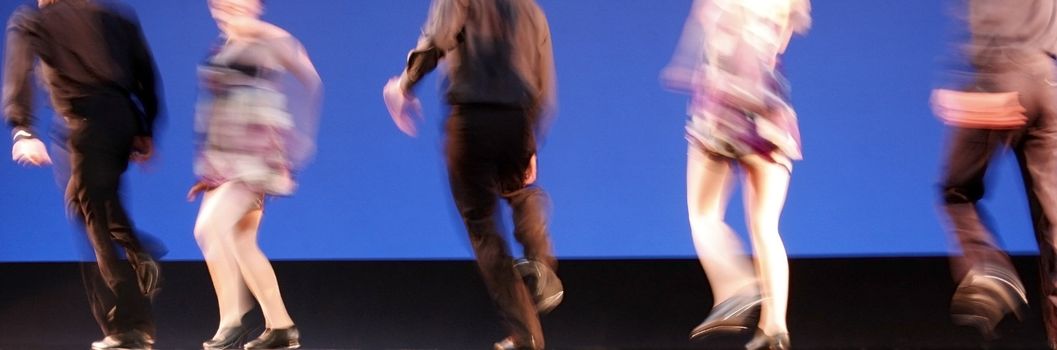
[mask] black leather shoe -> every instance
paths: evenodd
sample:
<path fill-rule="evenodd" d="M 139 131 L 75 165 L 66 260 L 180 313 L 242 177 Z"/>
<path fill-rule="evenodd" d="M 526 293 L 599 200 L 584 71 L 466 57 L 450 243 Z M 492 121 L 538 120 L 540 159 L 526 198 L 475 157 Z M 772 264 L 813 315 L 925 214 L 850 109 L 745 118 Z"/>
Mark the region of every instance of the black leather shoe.
<path fill-rule="evenodd" d="M 246 339 L 250 333 L 255 328 L 244 323 L 242 325 L 234 327 L 227 327 L 220 329 L 215 337 L 202 343 L 203 349 L 208 350 L 233 349 L 241 348 L 240 346 Z"/>
<path fill-rule="evenodd" d="M 241 348 L 242 341 L 245 341 L 250 333 L 258 327 L 255 324 L 251 319 L 252 309 L 244 314 L 240 319 L 240 323 L 238 326 L 221 328 L 213 338 L 202 343 L 203 349 L 207 350 L 224 349 L 234 349 Z"/>
<path fill-rule="evenodd" d="M 746 350 L 787 350 L 791 348 L 789 337 L 788 333 L 782 333 L 774 335 L 767 335 L 761 330 L 758 329 L 752 340 L 746 344 Z"/>
<path fill-rule="evenodd" d="M 958 325 L 974 327 L 986 338 L 996 338 L 995 329 L 999 322 L 1007 315 L 1012 313 L 1016 318 L 1021 319 L 1023 310 L 1027 305 L 1025 290 L 1015 272 L 1007 269 L 990 265 L 986 265 L 979 267 L 975 267 L 966 275 L 957 288 L 952 299 L 951 306 L 952 321 Z"/>
<path fill-rule="evenodd" d="M 537 311 L 542 314 L 546 314 L 554 309 L 562 302 L 564 295 L 564 291 L 562 283 L 552 269 L 545 264 L 537 261 L 525 259 L 516 260 L 514 267 L 521 276 L 529 290 L 536 305 Z"/>
<path fill-rule="evenodd" d="M 691 331 L 690 340 L 699 340 L 711 335 L 723 333 L 737 333 L 749 330 L 758 320 L 761 306 L 763 299 L 759 294 L 751 294 L 747 295 L 736 295 L 725 300 L 713 308 L 708 317 Z"/>
<path fill-rule="evenodd" d="M 288 328 L 278 329 L 267 328 L 261 336 L 256 339 L 245 344 L 243 349 L 296 349 L 300 347 L 300 337 L 299 332 L 295 325 Z"/>
<path fill-rule="evenodd" d="M 150 350 L 153 344 L 153 339 L 148 335 L 140 331 L 131 331 L 123 333 L 115 334 L 108 336 L 101 340 L 93 342 L 91 345 L 93 350 L 139 350 L 143 349 Z"/>
<path fill-rule="evenodd" d="M 493 350 L 540 350 L 544 348 L 537 346 L 534 339 L 531 339 L 527 342 L 530 344 L 522 344 L 515 341 L 513 337 L 508 337 L 494 344 Z"/>

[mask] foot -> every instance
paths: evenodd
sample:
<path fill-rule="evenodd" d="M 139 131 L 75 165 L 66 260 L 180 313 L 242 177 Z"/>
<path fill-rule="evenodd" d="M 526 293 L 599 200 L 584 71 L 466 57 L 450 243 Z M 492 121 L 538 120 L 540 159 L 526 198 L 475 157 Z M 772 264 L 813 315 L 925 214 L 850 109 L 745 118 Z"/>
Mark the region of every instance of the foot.
<path fill-rule="evenodd" d="M 746 350 L 787 350 L 791 348 L 789 337 L 788 333 L 779 333 L 775 335 L 768 335 L 761 330 L 758 329 L 752 340 L 746 344 Z"/>
<path fill-rule="evenodd" d="M 952 321 L 959 325 L 975 327 L 985 338 L 992 338 L 996 336 L 995 329 L 999 322 L 1012 312 L 1019 320 L 1022 316 L 1022 310 L 1027 306 L 1027 301 L 1024 288 L 1015 272 L 1007 269 L 993 266 L 983 266 L 971 270 L 957 287 L 951 302 Z"/>
<path fill-rule="evenodd" d="M 495 342 L 493 349 L 496 350 L 539 350 L 544 348 L 536 345 L 535 339 L 531 339 L 525 342 L 521 342 L 515 341 L 513 337 L 508 337 L 496 343 Z"/>
<path fill-rule="evenodd" d="M 140 331 L 130 331 L 128 332 L 110 335 L 101 340 L 93 342 L 91 346 L 93 350 L 130 350 L 151 349 L 154 341 L 152 337 Z"/>
<path fill-rule="evenodd" d="M 295 325 L 287 328 L 277 329 L 267 328 L 262 335 L 256 339 L 245 344 L 243 349 L 296 349 L 300 347 L 300 337 L 299 332 Z"/>
<path fill-rule="evenodd" d="M 252 312 L 247 312 L 240 318 L 240 324 L 233 326 L 223 327 L 219 329 L 213 338 L 202 343 L 203 349 L 207 350 L 222 349 L 234 349 L 241 348 L 241 343 L 246 340 L 250 332 L 257 328 L 251 318 Z"/>
<path fill-rule="evenodd" d="M 235 349 L 240 348 L 240 344 L 245 340 L 252 329 L 252 327 L 244 325 L 221 328 L 213 338 L 202 343 L 203 350 Z"/>
<path fill-rule="evenodd" d="M 562 283 L 552 269 L 545 264 L 538 261 L 525 259 L 516 260 L 514 266 L 524 281 L 530 292 L 536 305 L 537 311 L 542 314 L 546 314 L 554 309 L 562 302 L 564 295 L 564 291 Z"/>
<path fill-rule="evenodd" d="M 713 308 L 708 317 L 691 331 L 690 340 L 699 340 L 711 335 L 726 333 L 737 333 L 749 330 L 758 320 L 761 306 L 763 299 L 759 294 L 754 293 L 746 295 L 736 295 L 725 300 Z"/>

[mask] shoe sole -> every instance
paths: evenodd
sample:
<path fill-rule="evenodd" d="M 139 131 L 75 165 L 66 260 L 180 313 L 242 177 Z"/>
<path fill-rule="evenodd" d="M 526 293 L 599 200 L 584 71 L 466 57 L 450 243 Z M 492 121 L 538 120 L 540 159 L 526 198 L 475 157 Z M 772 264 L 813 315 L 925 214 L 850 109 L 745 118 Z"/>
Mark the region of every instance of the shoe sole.
<path fill-rule="evenodd" d="M 690 333 L 690 341 L 701 340 L 715 335 L 726 334 L 737 334 L 745 332 L 749 330 L 749 327 L 745 326 L 738 326 L 722 325 L 720 326 L 710 327 L 706 329 L 696 330 Z"/>
<path fill-rule="evenodd" d="M 546 298 L 545 298 L 538 302 L 536 306 L 537 309 L 540 314 L 544 314 L 548 313 L 558 306 L 563 300 L 564 292 L 565 291 L 561 291 L 551 296 Z"/>
<path fill-rule="evenodd" d="M 971 327 L 977 330 L 987 340 L 998 338 L 994 328 L 991 324 L 991 320 L 985 316 L 966 314 L 955 314 L 951 315 L 953 323 L 960 326 Z"/>
<path fill-rule="evenodd" d="M 301 345 L 298 340 L 298 342 L 293 342 L 284 347 L 266 348 L 256 348 L 259 349 L 274 349 L 278 350 L 291 349 L 298 349 L 302 346 Z"/>

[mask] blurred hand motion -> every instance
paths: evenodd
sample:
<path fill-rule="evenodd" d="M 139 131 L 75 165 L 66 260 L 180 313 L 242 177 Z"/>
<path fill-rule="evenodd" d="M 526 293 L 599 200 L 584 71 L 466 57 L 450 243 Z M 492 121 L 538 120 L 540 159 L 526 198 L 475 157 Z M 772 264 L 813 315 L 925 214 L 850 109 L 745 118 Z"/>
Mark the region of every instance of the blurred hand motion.
<path fill-rule="evenodd" d="M 135 162 L 139 162 L 140 163 L 148 161 L 153 157 L 154 152 L 153 141 L 151 137 L 145 136 L 138 136 L 133 139 L 132 151 L 130 155 L 130 159 Z"/>
<path fill-rule="evenodd" d="M 531 185 L 535 183 L 537 179 L 537 157 L 534 153 L 531 158 L 529 164 L 528 169 L 526 169 L 525 176 L 524 185 Z"/>
<path fill-rule="evenodd" d="M 966 128 L 993 129 L 1018 129 L 1027 123 L 1026 108 L 1021 105 L 1019 92 L 1000 92 L 996 93 L 978 92 L 969 92 L 941 89 L 937 89 L 932 92 L 931 103 L 935 114 L 947 125 Z"/>
<path fill-rule="evenodd" d="M 46 147 L 40 139 L 22 139 L 15 142 L 12 148 L 12 159 L 21 166 L 40 166 L 53 164 L 47 152 Z"/>
<path fill-rule="evenodd" d="M 192 202 L 197 198 L 199 194 L 207 192 L 214 189 L 216 187 L 200 181 L 194 184 L 189 190 L 187 194 L 187 198 L 188 202 Z"/>
<path fill-rule="evenodd" d="M 383 89 L 383 98 L 391 117 L 398 128 L 404 133 L 413 137 L 417 136 L 417 129 L 416 122 L 422 120 L 421 102 L 412 94 L 405 92 L 401 87 L 401 79 L 398 77 L 393 77 L 387 83 Z"/>

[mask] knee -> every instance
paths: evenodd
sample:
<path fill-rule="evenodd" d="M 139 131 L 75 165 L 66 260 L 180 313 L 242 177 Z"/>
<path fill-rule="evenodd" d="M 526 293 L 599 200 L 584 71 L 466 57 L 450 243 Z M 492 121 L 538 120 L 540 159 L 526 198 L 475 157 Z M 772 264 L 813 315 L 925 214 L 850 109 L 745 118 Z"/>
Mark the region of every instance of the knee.
<path fill-rule="evenodd" d="M 248 248 L 257 249 L 257 237 L 255 232 L 251 232 L 236 230 L 227 236 L 223 239 L 227 239 L 230 244 L 238 249 Z"/>
<path fill-rule="evenodd" d="M 700 213 L 697 215 L 691 215 L 690 222 L 691 229 L 695 232 L 700 231 L 704 232 L 707 231 L 720 231 L 724 229 L 726 225 L 722 218 L 716 215 Z"/>
<path fill-rule="evenodd" d="M 206 251 L 222 244 L 222 240 L 227 239 L 231 236 L 229 231 L 222 228 L 227 225 L 221 220 L 217 220 L 208 216 L 199 218 L 195 225 L 193 233 L 195 240 L 201 250 Z"/>
<path fill-rule="evenodd" d="M 496 244 L 503 239 L 499 236 L 498 227 L 493 218 L 489 217 L 476 219 L 464 218 L 464 221 L 468 236 L 472 245 L 475 250 L 479 250 L 480 248 Z"/>
<path fill-rule="evenodd" d="M 750 229 L 755 236 L 762 238 L 773 237 L 777 237 L 779 234 L 778 226 L 779 227 L 777 220 L 763 219 L 754 219 L 750 224 Z"/>
<path fill-rule="evenodd" d="M 690 224 L 692 228 L 696 227 L 707 228 L 725 225 L 724 211 L 714 206 L 709 206 L 691 202 L 688 205 L 688 213 Z"/>
<path fill-rule="evenodd" d="M 198 245 L 201 250 L 206 251 L 210 246 L 210 239 L 209 235 L 205 229 L 200 225 L 196 225 L 193 232 L 194 238 Z"/>
<path fill-rule="evenodd" d="M 490 217 L 472 218 L 467 217 L 463 219 L 468 235 L 475 240 L 489 237 L 497 234 L 497 226 L 494 221 L 494 219 Z"/>
<path fill-rule="evenodd" d="M 538 185 L 533 184 L 525 186 L 513 191 L 505 193 L 504 196 L 511 199 L 511 201 L 522 202 L 532 201 L 542 203 L 549 203 L 549 198 L 546 192 Z"/>
<path fill-rule="evenodd" d="M 73 195 L 69 195 L 66 199 L 66 213 L 69 219 L 77 224 L 84 225 L 85 221 L 84 216 L 85 211 L 83 207 L 82 202 L 77 196 Z"/>

